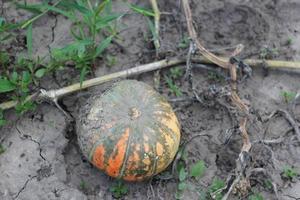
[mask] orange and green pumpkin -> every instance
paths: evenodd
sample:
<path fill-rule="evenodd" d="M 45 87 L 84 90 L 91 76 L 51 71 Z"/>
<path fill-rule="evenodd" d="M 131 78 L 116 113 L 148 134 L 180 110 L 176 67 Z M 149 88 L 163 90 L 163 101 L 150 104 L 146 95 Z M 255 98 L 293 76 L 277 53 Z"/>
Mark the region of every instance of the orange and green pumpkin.
<path fill-rule="evenodd" d="M 180 127 L 177 118 L 170 105 L 164 97 L 158 93 L 151 87 L 145 83 L 133 80 L 127 80 L 119 82 L 101 96 L 93 96 L 81 111 L 81 115 L 77 123 L 77 131 L 79 144 L 83 153 L 93 165 L 112 177 L 118 178 L 129 181 L 137 181 L 144 180 L 164 170 L 172 161 L 178 149 L 180 138 Z"/>

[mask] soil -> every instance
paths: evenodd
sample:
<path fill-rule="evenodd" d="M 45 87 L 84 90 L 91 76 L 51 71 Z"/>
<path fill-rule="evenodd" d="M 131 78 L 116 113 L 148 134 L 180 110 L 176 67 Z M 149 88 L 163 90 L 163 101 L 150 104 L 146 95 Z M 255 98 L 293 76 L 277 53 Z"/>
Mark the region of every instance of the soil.
<path fill-rule="evenodd" d="M 78 147 L 74 124 L 69 121 L 60 110 L 51 104 L 43 103 L 38 106 L 37 110 L 19 118 L 9 111 L 5 113 L 12 123 L 0 129 L 0 142 L 6 150 L 0 156 L 0 200 L 45 200 L 62 199 L 87 200 L 114 199 L 109 189 L 116 181 L 107 176 L 88 163 Z M 206 47 L 213 51 L 242 44 L 246 47 L 240 57 L 245 58 L 259 58 L 262 48 L 277 49 L 278 54 L 269 56 L 275 59 L 292 60 L 300 60 L 300 2 L 296 0 L 264 0 L 256 1 L 234 0 L 194 0 L 190 1 L 198 34 Z M 250 181 L 253 193 L 261 193 L 264 199 L 277 199 L 274 191 L 265 186 L 264 180 L 270 180 L 277 185 L 278 198 L 284 200 L 300 199 L 300 183 L 299 176 L 290 182 L 281 177 L 284 166 L 293 166 L 300 171 L 300 146 L 293 131 L 287 132 L 291 127 L 287 120 L 279 116 L 267 122 L 263 121 L 274 111 L 280 109 L 288 110 L 288 105 L 280 94 L 284 91 L 300 92 L 299 72 L 271 70 L 261 66 L 254 69 L 251 77 L 239 83 L 239 95 L 251 105 L 251 122 L 247 127 L 253 146 L 251 150 L 252 165 L 257 168 L 264 168 L 270 175 L 260 172 L 255 172 Z M 199 160 L 203 160 L 207 168 L 204 175 L 200 180 L 188 180 L 189 189 L 185 190 L 182 199 L 199 199 L 199 192 L 209 186 L 215 177 L 225 180 L 235 168 L 242 143 L 240 135 L 234 130 L 228 142 L 228 130 L 236 128 L 226 108 L 216 104 L 209 106 L 196 102 L 183 102 L 171 101 L 182 127 L 182 143 L 197 134 L 204 133 L 208 135 L 194 139 L 187 147 L 189 165 Z M 117 63 L 112 67 L 106 66 L 104 60 L 99 60 L 94 74 L 98 76 L 133 67 L 143 63 L 149 63 L 156 59 L 153 44 L 146 39 L 149 35 L 146 19 L 137 14 L 130 14 L 120 18 L 121 30 L 119 45 L 113 44 L 107 52 L 117 58 Z M 186 55 L 188 47 L 179 49 L 178 45 L 187 34 L 184 15 L 178 0 L 159 1 L 159 9 L 164 12 L 161 21 L 161 46 L 158 58 L 166 58 L 179 55 Z M 35 55 L 48 57 L 51 50 L 69 43 L 72 39 L 69 35 L 71 23 L 63 17 L 49 14 L 35 22 L 33 43 Z M 175 199 L 177 179 L 164 180 L 158 176 L 149 181 L 137 183 L 125 183 L 130 191 L 122 199 Z M 91 94 L 104 92 L 113 83 L 107 83 L 64 98 L 60 103 L 76 118 L 79 109 Z M 41 86 L 46 89 L 53 89 L 78 81 L 78 73 L 67 66 L 64 70 L 45 78 Z M 211 73 L 206 70 L 194 69 L 193 83 L 199 93 L 214 87 L 221 87 L 227 85 L 226 81 L 211 78 Z M 0 13 L 9 21 L 27 19 L 32 15 L 14 8 L 10 1 L 2 0 L 0 4 Z M 153 86 L 155 73 L 147 73 L 131 78 L 146 82 Z M 192 95 L 186 80 L 182 78 L 176 81 L 183 92 L 183 97 Z M 156 89 L 170 100 L 175 98 L 163 81 Z M 275 139 L 279 137 L 285 138 L 281 143 L 265 145 L 254 141 Z M 6 48 L 9 50 L 13 49 L 22 54 L 25 46 L 20 42 Z M 129 9 L 120 1 L 115 1 L 115 10 L 125 12 Z M 300 105 L 298 105 L 290 112 L 300 124 Z M 147 1 L 132 1 L 142 6 L 150 6 Z M 229 51 L 223 50 L 217 54 L 228 55 Z M 169 70 L 162 70 L 161 77 L 168 74 Z M 27 0 L 27 3 L 40 2 L 37 0 Z M 230 199 L 239 199 L 238 196 L 231 195 Z M 291 38 L 291 45 L 286 41 Z M 19 33 L 20 37 L 25 33 Z"/>

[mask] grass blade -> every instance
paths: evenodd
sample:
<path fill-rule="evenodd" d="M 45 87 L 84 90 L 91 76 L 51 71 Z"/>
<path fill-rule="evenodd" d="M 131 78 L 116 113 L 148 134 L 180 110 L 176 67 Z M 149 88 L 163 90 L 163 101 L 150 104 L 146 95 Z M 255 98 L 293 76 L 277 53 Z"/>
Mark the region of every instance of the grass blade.
<path fill-rule="evenodd" d="M 95 16 L 98 16 L 103 10 L 108 2 L 110 2 L 110 0 L 105 0 L 96 8 L 95 12 Z"/>
<path fill-rule="evenodd" d="M 29 25 L 27 29 L 26 39 L 27 41 L 26 40 L 27 44 L 27 47 L 29 58 L 32 58 L 33 49 L 32 38 L 32 23 L 30 24 Z"/>
<path fill-rule="evenodd" d="M 154 41 L 158 39 L 158 37 L 155 30 L 155 27 L 152 21 L 147 17 L 147 20 L 149 28 L 151 32 L 153 38 L 151 39 Z"/>
<path fill-rule="evenodd" d="M 24 4 L 16 3 L 16 5 L 17 9 L 21 9 L 26 10 L 34 14 L 39 14 L 43 12 L 44 10 L 44 4 L 31 4 L 33 5 Z"/>
<path fill-rule="evenodd" d="M 132 10 L 145 16 L 149 16 L 154 17 L 155 15 L 153 12 L 153 11 L 147 9 L 139 6 L 137 6 L 133 4 L 129 4 L 129 6 Z"/>
<path fill-rule="evenodd" d="M 76 2 L 66 1 L 64 1 L 59 4 L 64 7 L 66 8 L 64 9 L 71 10 L 76 10 L 81 13 L 84 14 L 88 14 L 89 12 L 89 10 L 85 7 L 82 5 L 80 5 Z"/>
<path fill-rule="evenodd" d="M 122 14 L 111 14 L 113 15 L 108 15 L 101 18 L 102 19 L 98 21 L 96 25 L 96 30 L 102 29 L 104 27 L 108 26 L 110 22 L 115 20 L 124 15 Z"/>
<path fill-rule="evenodd" d="M 110 44 L 114 35 L 112 35 L 106 38 L 106 39 L 102 41 L 96 49 L 96 54 L 95 52 L 94 58 L 98 57 Z"/>

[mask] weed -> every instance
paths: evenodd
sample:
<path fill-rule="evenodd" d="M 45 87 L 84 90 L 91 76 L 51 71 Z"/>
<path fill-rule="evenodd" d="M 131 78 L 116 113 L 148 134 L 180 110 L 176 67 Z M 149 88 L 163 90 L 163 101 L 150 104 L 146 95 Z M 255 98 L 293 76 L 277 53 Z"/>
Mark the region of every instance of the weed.
<path fill-rule="evenodd" d="M 51 5 L 48 0 L 38 4 L 21 4 L 17 3 L 17 7 L 31 12 L 34 14 L 32 18 L 17 24 L 8 23 L 0 16 L 0 42 L 8 41 L 14 35 L 12 31 L 19 28 L 26 29 L 26 34 L 27 54 L 16 58 L 14 54 L 10 55 L 4 50 L 0 49 L 0 94 L 12 100 L 18 101 L 18 105 L 15 108 L 18 114 L 22 114 L 27 111 L 35 109 L 35 105 L 32 101 L 28 101 L 30 93 L 39 88 L 40 79 L 56 70 L 61 69 L 66 63 L 71 61 L 80 72 L 80 82 L 82 83 L 86 76 L 91 70 L 91 66 L 93 66 L 96 58 L 100 57 L 105 49 L 111 44 L 112 38 L 117 35 L 116 24 L 111 23 L 123 15 L 121 14 L 112 13 L 112 0 L 105 0 L 100 3 L 97 0 L 93 5 L 90 0 L 80 0 L 74 1 L 58 0 Z M 68 45 L 60 49 L 53 49 L 51 53 L 51 59 L 46 65 L 43 58 L 33 57 L 33 23 L 48 12 L 52 12 L 57 13 L 66 17 L 73 22 L 71 31 L 74 41 Z M 106 56 L 108 64 L 112 66 L 116 63 L 116 59 L 112 57 Z M 6 122 L 2 114 L 0 117 L 0 126 L 3 126 Z"/>
<path fill-rule="evenodd" d="M 260 54 L 259 55 L 261 59 L 272 59 L 277 56 L 279 55 L 278 49 L 277 48 L 273 48 L 265 47 L 260 50 Z"/>
<path fill-rule="evenodd" d="M 0 155 L 4 153 L 6 149 L 4 148 L 2 144 L 0 144 Z"/>
<path fill-rule="evenodd" d="M 83 181 L 81 181 L 79 186 L 81 190 L 86 190 L 87 189 L 87 185 L 85 181 L 81 180 Z"/>
<path fill-rule="evenodd" d="M 219 75 L 218 73 L 212 72 L 208 72 L 208 79 L 212 81 L 221 83 L 225 81 L 223 80 L 225 80 L 223 76 Z"/>
<path fill-rule="evenodd" d="M 204 161 L 201 160 L 199 161 L 191 167 L 190 174 L 189 172 L 190 177 L 195 177 L 193 178 L 201 177 L 204 173 L 206 168 L 205 165 Z"/>
<path fill-rule="evenodd" d="M 285 103 L 289 103 L 294 100 L 297 94 L 298 93 L 287 91 L 283 91 L 280 93 L 280 97 L 281 95 L 284 99 Z"/>
<path fill-rule="evenodd" d="M 173 68 L 172 68 L 169 70 L 171 78 L 176 79 L 180 78 L 181 76 L 182 78 L 183 73 L 183 69 L 179 67 L 175 67 Z"/>
<path fill-rule="evenodd" d="M 273 187 L 272 182 L 270 180 L 266 180 L 264 181 L 264 185 L 267 189 L 271 190 Z"/>
<path fill-rule="evenodd" d="M 259 193 L 255 193 L 255 194 L 250 195 L 248 199 L 251 200 L 264 200 L 263 196 Z"/>
<path fill-rule="evenodd" d="M 4 126 L 7 122 L 6 121 L 4 118 L 3 110 L 0 109 L 0 127 Z"/>
<path fill-rule="evenodd" d="M 182 165 L 178 167 L 179 175 L 178 173 L 179 182 L 177 186 L 177 190 L 175 196 L 176 199 L 182 199 L 182 195 L 184 191 L 187 187 L 186 180 L 188 176 L 188 174 L 184 166 Z"/>
<path fill-rule="evenodd" d="M 204 173 L 206 168 L 205 165 L 204 161 L 201 160 L 192 165 L 189 170 L 185 163 L 186 163 L 187 159 L 187 152 L 183 149 L 185 148 L 180 148 L 178 151 L 178 155 L 181 155 L 177 164 L 178 180 L 177 190 L 175 194 L 175 198 L 178 199 L 182 199 L 184 191 L 188 188 L 188 184 L 186 183 L 189 177 L 190 178 L 197 178 L 203 176 Z"/>
<path fill-rule="evenodd" d="M 178 45 L 178 48 L 185 49 L 189 47 L 190 40 L 189 37 L 185 36 L 181 39 L 181 40 Z"/>
<path fill-rule="evenodd" d="M 125 184 L 121 181 L 116 181 L 118 182 L 114 185 L 110 187 L 110 191 L 112 194 L 114 198 L 120 198 L 127 194 L 128 193 L 128 189 Z"/>
<path fill-rule="evenodd" d="M 115 56 L 107 55 L 105 57 L 105 62 L 109 68 L 110 67 L 111 67 L 117 64 L 117 58 Z"/>
<path fill-rule="evenodd" d="M 151 41 L 154 41 L 154 44 L 156 49 L 160 48 L 159 47 L 157 43 L 155 41 L 158 41 L 159 37 L 155 29 L 155 26 L 151 18 L 155 17 L 155 15 L 153 11 L 146 8 L 141 7 L 133 4 L 128 4 L 131 10 L 137 13 L 141 14 L 146 17 L 147 23 L 152 36 Z"/>
<path fill-rule="evenodd" d="M 290 37 L 289 37 L 286 42 L 286 45 L 290 46 L 291 44 L 292 46 L 293 41 L 294 40 Z"/>
<path fill-rule="evenodd" d="M 299 174 L 296 170 L 296 169 L 290 166 L 286 166 L 286 168 L 285 166 L 282 173 L 282 177 L 288 179 L 288 180 L 292 180 L 298 176 Z"/>
<path fill-rule="evenodd" d="M 168 86 L 168 87 L 172 94 L 176 94 L 174 95 L 178 97 L 182 96 L 182 93 L 179 87 L 174 83 L 173 79 L 168 77 L 169 76 L 165 76 L 165 80 Z"/>
<path fill-rule="evenodd" d="M 97 0 L 94 4 L 89 0 L 65 1 L 59 0 L 53 7 L 47 3 L 44 3 L 32 5 L 23 5 L 21 8 L 40 13 L 36 16 L 39 16 L 47 11 L 51 11 L 65 16 L 73 22 L 71 29 L 71 35 L 73 36 L 74 42 L 62 48 L 52 50 L 52 57 L 53 61 L 50 65 L 51 69 L 64 65 L 64 63 L 70 61 L 74 62 L 75 66 L 80 72 L 80 83 L 82 83 L 86 75 L 91 71 L 91 67 L 94 63 L 96 58 L 101 56 L 104 50 L 110 45 L 113 38 L 117 33 L 116 27 L 110 23 L 122 16 L 122 14 L 111 13 L 111 6 L 112 2 L 109 0 L 105 0 L 100 3 Z M 104 37 L 104 33 L 109 33 L 108 37 Z"/>
<path fill-rule="evenodd" d="M 210 186 L 209 185 L 208 191 L 211 197 L 212 195 L 213 199 L 217 200 L 221 200 L 222 199 L 222 195 L 220 189 L 224 188 L 226 184 L 225 183 L 223 180 L 216 178 L 215 178 Z"/>
<path fill-rule="evenodd" d="M 181 77 L 182 77 L 183 73 L 183 71 L 180 67 L 176 67 L 169 70 L 170 75 L 169 76 L 165 75 L 165 80 L 168 86 L 168 87 L 172 94 L 176 94 L 174 95 L 178 97 L 183 95 L 182 94 L 182 93 L 179 87 L 175 84 L 175 80 Z"/>
<path fill-rule="evenodd" d="M 6 42 L 10 41 L 10 40 L 14 35 L 11 31 L 17 28 L 18 26 L 19 28 L 19 24 L 17 24 L 7 23 L 4 18 L 0 17 L 0 41 L 3 45 Z"/>

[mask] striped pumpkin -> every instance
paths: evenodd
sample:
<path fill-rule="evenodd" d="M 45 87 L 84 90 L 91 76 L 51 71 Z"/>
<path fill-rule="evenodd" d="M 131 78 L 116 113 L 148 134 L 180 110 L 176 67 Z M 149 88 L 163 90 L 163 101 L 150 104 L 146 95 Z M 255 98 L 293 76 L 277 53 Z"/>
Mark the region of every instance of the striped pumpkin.
<path fill-rule="evenodd" d="M 180 138 L 180 127 L 176 116 L 171 107 L 164 97 L 158 93 L 151 87 L 145 83 L 133 80 L 126 80 L 119 82 L 101 96 L 94 96 L 81 111 L 81 115 L 77 122 L 77 126 L 78 142 L 83 153 L 93 165 L 112 177 L 118 178 L 129 181 L 137 181 L 144 180 L 164 170 L 172 161 L 178 149 Z"/>

